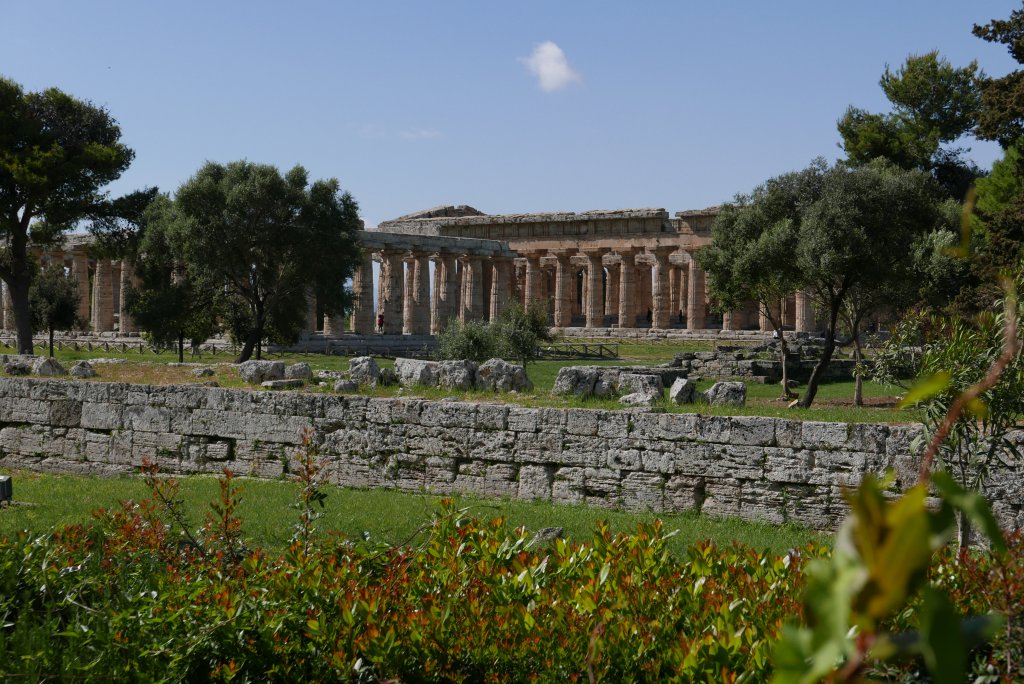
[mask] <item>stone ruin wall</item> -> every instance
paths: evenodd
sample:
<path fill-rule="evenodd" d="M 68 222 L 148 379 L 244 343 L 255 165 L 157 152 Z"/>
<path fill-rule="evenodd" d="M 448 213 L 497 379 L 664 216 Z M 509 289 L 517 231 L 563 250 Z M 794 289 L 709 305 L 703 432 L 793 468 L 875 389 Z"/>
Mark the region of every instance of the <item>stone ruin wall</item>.
<path fill-rule="evenodd" d="M 896 469 L 898 487 L 915 482 L 917 465 L 908 448 L 918 427 L 812 422 L 771 418 L 573 409 L 529 408 L 497 404 L 316 394 L 256 392 L 194 386 L 155 386 L 0 378 L 0 468 L 103 475 L 132 472 L 144 457 L 153 458 L 166 473 L 213 473 L 227 465 L 243 476 L 276 477 L 282 474 L 286 457 L 298 447 L 304 429 L 312 428 L 330 460 L 330 478 L 335 484 L 443 493 L 459 492 L 660 512 L 698 509 L 705 513 L 779 522 L 794 521 L 819 529 L 832 529 L 846 513 L 841 488 L 856 484 L 864 474 Z M 996 469 L 988 492 L 999 517 L 1011 528 L 1024 525 L 1024 480 L 1020 464 Z"/>

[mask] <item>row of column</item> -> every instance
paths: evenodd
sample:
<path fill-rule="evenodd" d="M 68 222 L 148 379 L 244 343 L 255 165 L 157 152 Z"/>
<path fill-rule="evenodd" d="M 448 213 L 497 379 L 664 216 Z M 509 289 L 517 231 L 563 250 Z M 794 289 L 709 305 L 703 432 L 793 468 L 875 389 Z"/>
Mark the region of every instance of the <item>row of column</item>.
<path fill-rule="evenodd" d="M 358 333 L 410 334 L 415 335 L 439 334 L 451 319 L 466 320 L 496 320 L 512 300 L 512 276 L 514 265 L 512 257 L 498 257 L 384 250 L 373 256 L 367 252 L 353 277 L 353 309 L 350 319 L 350 331 Z M 340 322 L 327 319 L 324 328 L 325 334 L 335 334 Z M 376 292 L 374 297 L 373 263 L 375 257 L 380 263 Z"/>
<path fill-rule="evenodd" d="M 44 267 L 58 265 L 64 267 L 66 277 L 75 280 L 78 297 L 77 313 L 80 328 L 94 332 L 109 332 L 117 330 L 123 333 L 137 332 L 137 327 L 125 308 L 125 299 L 122 295 L 134 281 L 133 271 L 128 260 L 91 259 L 84 253 L 49 252 L 40 255 L 40 265 Z M 6 283 L 2 283 L 3 295 L 0 299 L 0 323 L 4 330 L 13 331 L 15 326 L 13 307 Z"/>
<path fill-rule="evenodd" d="M 706 305 L 704 272 L 691 261 L 682 267 L 670 262 L 669 257 L 676 249 L 665 248 L 645 252 L 650 258 L 642 262 L 638 261 L 641 250 L 620 249 L 609 259 L 604 258 L 611 250 L 559 251 L 526 255 L 523 276 L 523 302 L 549 299 L 552 303 L 553 323 L 556 327 L 571 327 L 578 294 L 581 301 L 586 327 L 605 327 L 606 317 L 611 317 L 619 327 L 635 327 L 644 319 L 653 328 L 671 328 L 674 320 L 684 315 L 688 329 L 699 329 L 705 326 Z M 553 292 L 544 292 L 545 277 L 542 259 L 554 262 Z M 582 257 L 584 280 L 581 293 L 576 291 L 577 268 L 572 262 L 573 257 Z"/>

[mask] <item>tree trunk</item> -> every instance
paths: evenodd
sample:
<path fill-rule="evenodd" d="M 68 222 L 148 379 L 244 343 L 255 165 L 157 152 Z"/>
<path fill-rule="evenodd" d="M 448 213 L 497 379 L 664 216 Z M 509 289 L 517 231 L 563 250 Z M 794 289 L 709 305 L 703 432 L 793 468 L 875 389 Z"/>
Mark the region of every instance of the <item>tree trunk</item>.
<path fill-rule="evenodd" d="M 788 348 L 783 331 L 778 329 L 780 348 L 781 379 L 782 387 L 782 399 L 789 400 L 797 396 L 790 390 L 789 386 L 787 358 L 788 354 Z"/>
<path fill-rule="evenodd" d="M 959 551 L 967 548 L 971 545 L 972 535 L 972 527 L 969 519 L 963 510 L 956 509 L 957 533 L 957 546 Z"/>
<path fill-rule="evenodd" d="M 236 360 L 236 363 L 242 363 L 250 359 L 253 355 L 259 341 L 258 333 L 253 330 L 245 339 L 239 355 Z"/>
<path fill-rule="evenodd" d="M 33 354 L 32 328 L 31 313 L 28 299 L 29 283 L 27 277 L 23 282 L 9 283 L 10 295 L 14 312 L 18 354 Z"/>
<path fill-rule="evenodd" d="M 184 333 L 179 330 L 178 339 L 178 363 L 184 363 L 184 357 L 183 353 L 184 343 Z"/>
<path fill-rule="evenodd" d="M 857 407 L 863 407 L 863 379 L 859 369 L 861 364 L 862 356 L 861 342 L 859 338 L 859 330 L 855 326 L 852 331 L 854 344 L 855 376 L 854 402 Z"/>
<path fill-rule="evenodd" d="M 49 356 L 54 358 L 54 329 L 51 325 L 48 332 L 49 340 Z"/>
<path fill-rule="evenodd" d="M 806 390 L 798 405 L 803 408 L 809 408 L 813 402 L 819 385 L 830 362 L 835 349 L 835 336 L 838 317 L 839 297 L 835 297 L 831 308 L 829 325 L 826 334 L 825 343 L 821 358 L 813 370 Z"/>

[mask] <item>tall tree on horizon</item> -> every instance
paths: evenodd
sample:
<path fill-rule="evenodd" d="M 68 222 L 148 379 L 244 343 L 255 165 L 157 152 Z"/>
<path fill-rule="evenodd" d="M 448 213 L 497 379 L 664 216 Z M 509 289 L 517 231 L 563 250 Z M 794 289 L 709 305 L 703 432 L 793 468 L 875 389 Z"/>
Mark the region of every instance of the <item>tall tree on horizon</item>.
<path fill-rule="evenodd" d="M 121 176 L 131 163 L 134 153 L 120 141 L 121 132 L 115 121 L 105 109 L 52 88 L 36 93 L 27 93 L 13 81 L 0 77 L 0 277 L 8 286 L 14 313 L 18 350 L 22 353 L 32 353 L 32 319 L 28 293 L 35 273 L 31 258 L 31 248 L 56 244 L 63 234 L 84 220 L 98 220 L 115 214 L 122 208 L 101 189 Z"/>

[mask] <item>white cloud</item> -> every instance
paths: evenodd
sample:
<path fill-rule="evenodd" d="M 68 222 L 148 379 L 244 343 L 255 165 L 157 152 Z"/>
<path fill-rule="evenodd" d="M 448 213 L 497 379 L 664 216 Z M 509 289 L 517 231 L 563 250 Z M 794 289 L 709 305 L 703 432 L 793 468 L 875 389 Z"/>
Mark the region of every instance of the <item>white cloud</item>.
<path fill-rule="evenodd" d="M 417 128 L 415 129 L 408 129 L 399 131 L 398 135 L 403 138 L 408 140 L 425 139 L 437 138 L 441 136 L 441 134 L 438 130 L 430 129 Z"/>
<path fill-rule="evenodd" d="M 551 92 L 565 88 L 570 84 L 582 80 L 582 75 L 569 64 L 563 51 L 558 45 L 551 41 L 546 41 L 536 46 L 530 57 L 518 58 L 538 79 L 538 85 L 544 92 Z"/>

